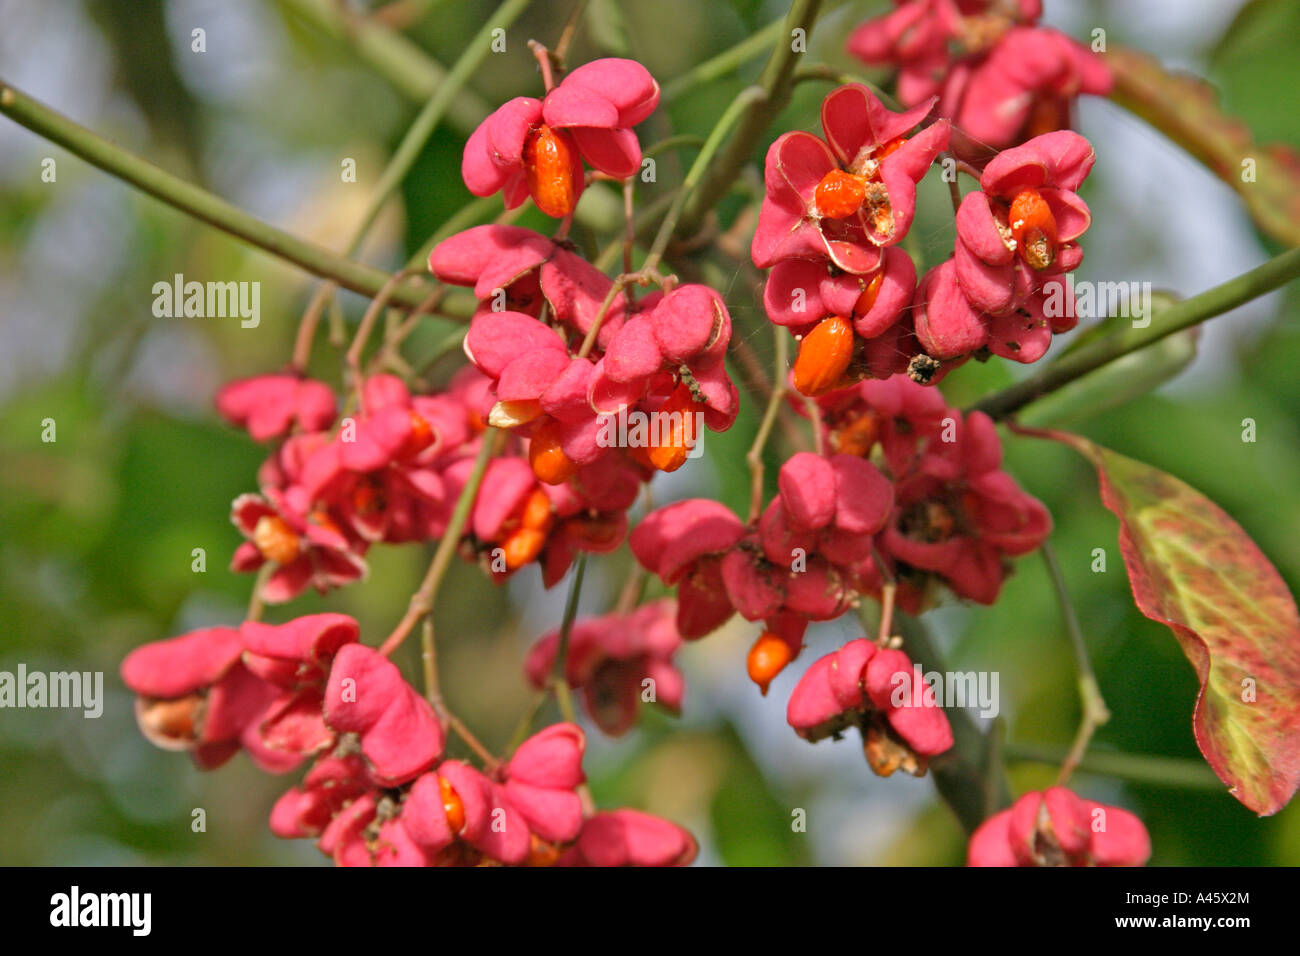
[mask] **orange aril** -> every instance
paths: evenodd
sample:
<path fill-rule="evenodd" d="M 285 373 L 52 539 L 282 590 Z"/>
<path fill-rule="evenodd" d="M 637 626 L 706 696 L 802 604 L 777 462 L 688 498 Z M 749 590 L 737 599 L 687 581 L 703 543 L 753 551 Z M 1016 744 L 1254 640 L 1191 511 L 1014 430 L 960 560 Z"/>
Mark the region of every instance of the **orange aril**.
<path fill-rule="evenodd" d="M 879 418 L 873 410 L 866 410 L 865 412 L 831 432 L 833 449 L 838 453 L 864 457 L 869 455 L 879 437 Z"/>
<path fill-rule="evenodd" d="M 528 189 L 538 208 L 546 214 L 555 218 L 562 218 L 572 213 L 581 190 L 581 165 L 574 142 L 568 133 L 540 124 L 530 129 L 525 140 L 522 156 Z"/>
<path fill-rule="evenodd" d="M 532 834 L 530 848 L 525 864 L 531 867 L 547 867 L 555 865 L 561 855 L 558 847 L 539 838 L 536 834 Z"/>
<path fill-rule="evenodd" d="M 501 543 L 505 563 L 507 571 L 513 571 L 536 559 L 541 552 L 547 540 L 547 534 L 536 529 L 521 527 L 509 533 Z"/>
<path fill-rule="evenodd" d="M 436 435 L 432 425 L 424 418 L 413 411 L 409 411 L 410 431 L 401 448 L 400 457 L 413 457 L 430 446 L 436 440 Z"/>
<path fill-rule="evenodd" d="M 907 142 L 907 138 L 903 137 L 897 137 L 879 147 L 879 151 L 873 157 L 878 163 L 891 154 L 899 149 Z M 879 176 L 879 166 L 877 166 L 877 179 Z"/>
<path fill-rule="evenodd" d="M 197 739 L 199 735 L 199 725 L 204 702 L 202 694 L 192 694 L 185 697 L 170 700 L 141 698 L 137 706 L 137 715 L 142 730 L 149 740 L 157 745 L 175 749 L 184 747 Z"/>
<path fill-rule="evenodd" d="M 381 504 L 379 490 L 374 482 L 367 478 L 363 478 L 353 489 L 351 496 L 351 502 L 354 510 L 361 515 L 368 515 L 380 510 Z"/>
<path fill-rule="evenodd" d="M 300 552 L 299 537 L 281 516 L 267 514 L 258 519 L 252 534 L 252 540 L 263 557 L 280 565 L 287 565 L 297 558 Z"/>
<path fill-rule="evenodd" d="M 520 523 L 523 527 L 544 532 L 549 531 L 553 520 L 553 516 L 550 499 L 542 489 L 537 488 L 529 496 L 524 503 Z"/>
<path fill-rule="evenodd" d="M 553 418 L 537 427 L 529 443 L 529 462 L 536 477 L 544 483 L 555 485 L 561 484 L 574 474 L 578 466 L 564 453 L 559 436 L 559 424 Z"/>
<path fill-rule="evenodd" d="M 863 289 L 854 305 L 854 314 L 860 316 L 866 314 L 874 306 L 883 283 L 884 273 L 883 269 L 878 269 Z"/>
<path fill-rule="evenodd" d="M 803 338 L 794 366 L 793 377 L 795 388 L 804 396 L 817 396 L 835 388 L 841 381 L 852 359 L 854 348 L 854 332 L 848 320 L 840 316 L 831 316 L 824 319 Z"/>
<path fill-rule="evenodd" d="M 336 522 L 330 516 L 327 512 L 321 509 L 316 509 L 309 516 L 309 520 L 319 527 L 336 534 L 342 533 Z"/>
<path fill-rule="evenodd" d="M 1008 216 L 1010 231 L 1021 255 L 1032 268 L 1039 270 L 1047 268 L 1056 260 L 1057 225 L 1049 204 L 1036 189 L 1022 189 L 1012 200 Z"/>
<path fill-rule="evenodd" d="M 459 834 L 465 825 L 465 812 L 462 800 L 446 778 L 439 777 L 439 790 L 448 825 L 453 833 Z"/>
<path fill-rule="evenodd" d="M 698 440 L 695 415 L 699 405 L 694 399 L 689 386 L 683 381 L 669 396 L 657 413 L 656 441 L 647 448 L 647 457 L 652 467 L 665 472 L 673 472 L 682 466 Z"/>
<path fill-rule="evenodd" d="M 771 631 L 764 631 L 752 646 L 747 657 L 747 674 L 757 684 L 763 696 L 767 694 L 771 681 L 785 668 L 793 656 L 789 643 Z"/>
<path fill-rule="evenodd" d="M 815 190 L 815 200 L 818 212 L 824 217 L 835 219 L 844 219 L 854 214 L 861 208 L 866 196 L 866 187 L 861 177 L 834 168 L 822 178 Z"/>

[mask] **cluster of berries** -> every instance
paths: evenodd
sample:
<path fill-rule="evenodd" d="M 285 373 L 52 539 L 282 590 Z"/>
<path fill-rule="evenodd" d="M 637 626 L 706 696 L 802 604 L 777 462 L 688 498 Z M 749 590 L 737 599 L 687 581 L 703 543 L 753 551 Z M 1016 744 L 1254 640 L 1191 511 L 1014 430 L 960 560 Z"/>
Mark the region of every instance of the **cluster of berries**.
<path fill-rule="evenodd" d="M 487 413 L 493 402 L 490 381 L 472 367 L 459 372 L 444 391 L 414 396 L 399 378 L 384 373 L 368 377 L 358 390 L 359 408 L 336 422 L 334 394 L 323 384 L 285 374 L 262 376 L 233 382 L 217 394 L 217 410 L 261 438 L 284 437 L 259 470 L 260 493 L 240 495 L 232 506 L 232 520 L 247 539 L 235 552 L 231 568 L 242 573 L 273 565 L 262 585 L 261 597 L 270 604 L 290 601 L 310 586 L 321 592 L 361 579 L 366 573 L 365 553 L 373 542 L 401 543 L 441 538 L 484 438 Z M 617 547 L 626 533 L 626 509 L 634 502 L 646 469 L 620 458 L 606 458 L 579 469 L 562 485 L 538 480 L 523 442 L 513 438 L 489 464 L 461 543 L 463 552 L 500 581 L 532 561 L 541 562 L 548 585 L 562 577 L 578 551 L 606 551 Z M 308 412 L 296 411 L 293 403 L 299 395 L 313 396 Z"/>
<path fill-rule="evenodd" d="M 366 550 L 375 540 L 396 543 L 441 537 L 489 424 L 511 434 L 487 468 L 462 547 L 499 579 L 536 560 L 549 587 L 563 576 L 579 551 L 604 552 L 618 547 L 626 533 L 626 512 L 653 473 L 678 469 L 707 429 L 729 429 L 738 411 L 738 393 L 723 364 L 732 326 L 723 298 L 703 285 L 685 285 L 658 290 L 635 301 L 565 243 L 513 225 L 486 225 L 454 235 L 432 250 L 429 269 L 444 283 L 473 287 L 480 302 L 464 344 L 474 368 L 463 370 L 443 391 L 416 396 L 394 375 L 374 375 L 360 384 L 354 413 L 336 422 L 337 401 L 328 386 L 284 373 L 233 382 L 217 396 L 218 411 L 260 440 L 285 439 L 259 473 L 260 493 L 240 496 L 231 516 L 248 540 L 233 557 L 235 570 L 252 571 L 274 563 L 261 595 L 271 604 L 290 600 L 310 586 L 323 592 L 364 576 Z M 640 149 L 631 127 L 655 109 L 659 87 L 639 63 L 602 59 L 573 71 L 543 101 L 518 97 L 487 118 L 465 147 L 464 174 L 472 192 L 502 191 L 509 206 L 531 195 L 542 210 L 567 216 L 582 189 L 582 158 L 609 176 L 628 176 L 639 167 Z M 609 422 L 613 415 L 643 416 L 654 425 L 639 442 L 610 441 Z M 560 193 L 573 200 L 561 210 L 554 202 Z M 560 152 L 570 158 L 558 166 L 547 158 Z"/>
<path fill-rule="evenodd" d="M 608 457 L 625 457 L 629 467 L 673 472 L 683 464 L 700 437 L 696 421 L 717 432 L 729 428 L 738 413 L 739 395 L 723 365 L 731 334 L 731 320 L 721 296 L 703 285 L 689 284 L 655 291 L 633 302 L 606 277 L 565 245 L 521 227 L 489 224 L 446 239 L 430 255 L 430 269 L 443 282 L 473 287 L 481 302 L 464 343 L 467 356 L 491 382 L 490 424 L 529 436 L 529 460 L 540 481 L 559 485 L 581 468 Z M 610 415 L 662 423 L 624 455 L 609 433 Z"/>
<path fill-rule="evenodd" d="M 1093 165 L 1094 153 L 1086 139 L 1066 129 L 1045 133 L 996 155 L 979 174 L 980 189 L 966 194 L 957 210 L 954 254 L 918 278 L 914 260 L 898 245 L 908 233 L 915 213 L 917 184 L 950 140 L 950 121 L 940 118 L 913 132 L 933 110 L 933 98 L 899 114 L 887 109 L 867 86 L 852 83 L 830 92 L 822 103 L 823 139 L 801 130 L 784 134 L 773 143 L 766 158 L 766 190 L 750 252 L 755 266 L 771 270 L 764 288 L 764 306 L 771 322 L 789 329 L 801 342 L 791 381 L 802 395 L 819 396 L 861 380 L 905 373 L 922 384 L 934 384 L 967 359 L 993 354 L 1027 364 L 1040 359 L 1053 337 L 1078 323 L 1070 288 L 1059 276 L 1078 267 L 1083 255 L 1077 240 L 1090 226 L 1090 210 L 1076 192 Z M 956 180 L 955 159 L 945 174 Z"/>
<path fill-rule="evenodd" d="M 1051 527 L 1047 510 L 1001 469 L 1001 444 L 989 418 L 952 409 L 930 385 L 972 355 L 1035 361 L 1074 317 L 1052 280 L 1078 265 L 1090 214 L 1075 192 L 1093 164 L 1091 146 L 1063 126 L 1070 96 L 1099 87 L 1091 55 L 1060 42 L 1000 87 L 987 74 L 1027 42 L 1038 4 L 1024 0 L 1010 19 L 979 0 L 911 0 L 855 32 L 849 46 L 870 61 L 897 63 L 906 111 L 893 113 L 860 83 L 833 90 L 821 105 L 824 137 L 788 132 L 771 146 L 752 260 L 771 272 L 763 294 L 768 317 L 802 339 L 792 379 L 825 453 L 798 453 L 781 465 L 776 496 L 747 524 L 718 502 L 691 498 L 651 511 L 629 535 L 627 512 L 654 473 L 681 468 L 705 429 L 729 429 L 740 404 L 724 362 L 733 329 L 723 297 L 708 287 L 660 277 L 657 291 L 635 298 L 631 276 L 612 281 L 562 238 L 589 176 L 627 180 L 643 159 L 634 127 L 657 108 L 660 87 L 640 64 L 602 59 L 573 70 L 541 98 L 517 97 L 493 112 L 467 141 L 461 170 L 468 189 L 565 220 L 556 238 L 504 223 L 469 228 L 434 247 L 428 266 L 439 282 L 471 288 L 478 303 L 463 344 L 471 364 L 433 394 L 413 394 L 400 377 L 376 373 L 356 382 L 343 417 L 331 387 L 290 372 L 235 381 L 217 395 L 219 413 L 275 448 L 258 472 L 259 492 L 236 499 L 231 517 L 246 539 L 231 561 L 235 571 L 262 570 L 260 599 L 273 604 L 361 579 L 369 545 L 443 538 L 482 451 L 492 451 L 457 545 L 499 581 L 535 561 L 548 588 L 561 579 L 580 551 L 611 551 L 627 539 L 637 561 L 676 595 L 572 624 L 562 673 L 600 729 L 615 736 L 634 726 L 647 680 L 659 707 L 679 713 L 686 691 L 675 653 L 737 615 L 762 625 L 747 670 L 762 692 L 801 651 L 808 623 L 838 618 L 867 595 L 920 613 L 943 587 L 981 604 L 995 601 L 1013 558 L 1039 547 Z M 340 865 L 671 865 L 691 862 L 696 842 L 678 826 L 632 809 L 596 812 L 583 782 L 584 733 L 570 722 L 543 728 L 501 762 L 485 754 L 482 769 L 444 757 L 444 721 L 380 650 L 361 644 L 358 624 L 342 614 L 314 614 L 282 623 L 209 628 L 138 648 L 122 665 L 144 735 L 213 769 L 241 750 L 271 773 L 311 767 L 271 812 L 271 830 L 286 838 L 312 837 Z M 788 699 L 787 722 L 809 742 L 859 727 L 871 769 L 919 775 L 954 743 L 949 723 L 929 686 L 899 694 L 914 665 L 886 632 L 877 643 L 859 638 L 814 662 Z M 1141 862 L 1141 825 L 1118 809 L 1095 807 L 1058 788 L 988 820 L 971 842 L 971 863 Z M 961 200 L 953 257 L 921 277 L 900 244 L 913 222 L 917 184 L 945 148 L 976 164 L 981 188 Z M 563 639 L 557 629 L 536 642 L 523 668 L 534 687 L 550 685 Z M 1003 107 L 1014 86 L 1018 113 L 979 140 L 1004 150 L 993 157 L 971 147 L 972 116 Z M 654 421 L 643 442 L 609 441 L 615 416 Z M 1083 824 L 1096 808 L 1119 822 L 1109 838 Z M 1052 56 L 1072 65 L 1047 77 Z"/>
<path fill-rule="evenodd" d="M 351 617 L 328 613 L 300 617 L 278 626 L 248 620 L 239 628 L 209 628 L 143 646 L 132 652 L 121 665 L 124 683 L 137 694 L 137 719 L 146 736 L 161 747 L 189 751 L 200 768 L 215 769 L 242 749 L 267 772 L 283 773 L 313 761 L 301 783 L 284 794 L 271 811 L 271 831 L 284 838 L 316 837 L 319 848 L 341 865 L 664 865 L 689 863 L 696 853 L 693 838 L 674 824 L 631 809 L 595 813 L 582 789 L 585 736 L 572 724 L 553 724 L 525 740 L 505 762 L 481 771 L 461 761 L 444 759 L 444 729 L 433 709 L 382 653 L 359 642 L 360 628 Z"/>
<path fill-rule="evenodd" d="M 826 454 L 798 453 L 782 464 L 776 493 L 756 522 L 747 525 L 720 502 L 691 498 L 650 511 L 633 531 L 628 542 L 639 562 L 676 591 L 676 627 L 687 641 L 712 633 L 735 614 L 764 626 L 747 659 L 749 674 L 762 690 L 800 653 L 808 623 L 838 618 L 864 595 L 879 597 L 888 583 L 902 608 L 916 614 L 933 604 L 942 585 L 966 599 L 993 604 L 1011 567 L 1009 559 L 1036 550 L 1052 528 L 1048 511 L 1001 468 L 1002 448 L 993 422 L 980 412 L 965 415 L 946 405 L 939 393 L 898 374 L 886 380 L 867 380 L 817 399 Z M 817 731 L 831 716 L 874 702 L 874 716 L 891 714 L 878 698 L 889 698 L 889 677 L 911 670 L 901 651 L 883 649 L 877 666 L 884 676 L 872 686 L 862 669 L 875 646 L 859 641 L 849 645 L 862 658 L 837 670 L 853 677 L 837 696 L 839 709 L 817 697 L 828 657 L 812 666 L 790 700 L 790 724 L 811 740 L 844 728 Z M 920 700 L 923 717 L 902 717 L 904 727 L 921 720 L 921 729 L 902 733 L 921 758 L 941 753 L 952 744 L 942 711 Z M 621 660 L 613 620 L 593 627 L 591 640 L 612 660 Z M 656 642 L 655 667 L 664 668 L 676 642 Z M 924 761 L 872 760 L 873 766 L 903 765 L 924 771 Z M 901 707 L 908 712 L 919 702 L 909 699 Z M 863 699 L 863 687 L 876 689 Z"/>
<path fill-rule="evenodd" d="M 1060 32 L 1037 25 L 1042 13 L 1042 0 L 895 0 L 896 10 L 859 25 L 847 40 L 848 52 L 869 65 L 888 65 L 897 69 L 897 98 L 909 107 L 937 97 L 937 113 L 954 123 L 950 148 L 956 156 L 979 165 L 997 151 L 1020 144 L 1040 134 L 1070 127 L 1074 102 L 1080 94 L 1107 95 L 1113 78 L 1101 57 Z"/>

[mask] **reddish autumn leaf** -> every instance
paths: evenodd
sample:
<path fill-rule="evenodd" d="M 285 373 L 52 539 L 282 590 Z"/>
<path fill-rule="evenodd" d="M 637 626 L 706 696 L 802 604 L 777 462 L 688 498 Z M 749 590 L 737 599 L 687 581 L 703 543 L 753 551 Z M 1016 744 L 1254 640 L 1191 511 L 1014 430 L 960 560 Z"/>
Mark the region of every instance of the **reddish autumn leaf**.
<path fill-rule="evenodd" d="M 1238 193 L 1259 228 L 1288 245 L 1300 244 L 1300 154 L 1283 144 L 1256 143 L 1247 124 L 1223 111 L 1214 88 L 1204 80 L 1186 73 L 1164 69 L 1158 60 L 1141 51 L 1113 45 L 1105 57 L 1115 79 L 1110 97 L 1151 124 L 1188 151 Z"/>
<path fill-rule="evenodd" d="M 1023 432 L 1060 441 L 1078 450 L 1098 468 L 1103 504 L 1121 519 L 1120 546 L 1138 609 L 1148 617 L 1170 627 L 1202 682 L 1194 713 L 1194 734 L 1204 757 L 1238 800 L 1261 815 L 1273 814 L 1287 803 L 1300 783 L 1300 617 L 1294 600 L 1275 568 L 1235 521 L 1214 503 L 1177 478 L 1069 433 L 1019 428 Z"/>

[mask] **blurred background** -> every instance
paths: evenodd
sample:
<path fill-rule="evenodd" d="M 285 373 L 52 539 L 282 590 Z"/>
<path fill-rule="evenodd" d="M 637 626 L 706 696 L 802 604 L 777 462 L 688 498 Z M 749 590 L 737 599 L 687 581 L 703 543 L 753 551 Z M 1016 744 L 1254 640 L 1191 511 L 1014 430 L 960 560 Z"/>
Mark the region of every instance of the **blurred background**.
<path fill-rule="evenodd" d="M 277 841 L 266 827 L 271 803 L 295 778 L 269 778 L 240 756 L 216 773 L 198 773 L 184 756 L 154 749 L 138 734 L 117 665 L 132 647 L 201 626 L 241 621 L 253 579 L 225 570 L 240 535 L 227 519 L 230 500 L 253 487 L 263 449 L 215 418 L 210 398 L 223 380 L 281 368 L 316 280 L 134 191 L 0 117 L 0 669 L 103 671 L 107 701 L 99 720 L 71 711 L 0 710 L 0 864 L 326 864 L 311 843 Z M 430 90 L 428 60 L 452 64 L 496 5 L 478 0 L 400 0 L 385 11 L 405 40 L 376 48 L 355 25 L 369 5 L 328 0 L 0 0 L 0 77 L 72 118 L 270 223 L 341 251 L 379 174 Z M 964 861 L 964 835 L 927 780 L 875 778 L 853 739 L 808 746 L 784 724 L 784 702 L 805 664 L 860 633 L 852 616 L 811 629 L 805 654 L 762 699 L 743 671 L 754 628 L 739 619 L 678 655 L 689 685 L 680 720 L 643 708 L 639 728 L 613 742 L 591 729 L 588 769 L 598 801 L 659 812 L 694 831 L 707 864 L 955 864 Z M 1300 378 L 1295 286 L 1212 322 L 1190 369 L 1155 393 L 1072 425 L 1091 438 L 1179 476 L 1224 506 L 1271 557 L 1294 592 L 1300 580 Z M 1067 449 L 1008 437 L 1009 468 L 1055 514 L 1055 541 L 1113 720 L 1097 734 L 1095 750 L 1200 760 L 1190 729 L 1197 682 L 1171 633 L 1135 612 L 1116 545 L 1116 520 L 1098 503 L 1095 474 Z M 1233 193 L 1184 152 L 1111 102 L 1086 100 L 1078 124 L 1099 155 L 1084 195 L 1095 213 L 1078 279 L 1148 281 L 1188 296 L 1242 272 L 1279 250 L 1256 231 Z M 1144 3 L 1046 0 L 1047 22 L 1085 40 L 1094 29 L 1210 79 L 1259 140 L 1300 147 L 1300 6 L 1288 0 L 1150 0 Z M 1068 746 L 1079 715 L 1073 660 L 1040 558 L 1023 558 L 995 608 L 948 606 L 926 616 L 952 670 L 998 671 L 1007 754 Z M 567 582 L 547 593 L 531 567 L 498 592 L 474 566 L 454 566 L 438 606 L 444 689 L 451 705 L 493 749 L 502 747 L 532 700 L 519 668 L 527 646 L 560 620 Z M 478 117 L 509 97 L 541 90 L 527 39 L 556 42 L 572 4 L 538 1 L 507 32 L 507 49 L 480 68 L 361 248 L 365 262 L 395 269 L 471 198 L 458 177 L 462 146 Z M 1087 796 L 1136 810 L 1151 831 L 1155 864 L 1300 864 L 1300 807 L 1259 820 L 1203 773 L 1177 784 L 1078 773 L 1072 785 Z M 639 58 L 664 85 L 784 14 L 785 3 L 760 0 L 592 0 L 569 62 L 613 54 Z M 323 599 L 312 593 L 267 614 L 272 621 L 329 608 L 357 616 L 372 644 L 399 618 L 429 559 L 422 547 L 372 549 L 369 581 Z M 742 512 L 749 481 L 742 462 L 758 419 L 750 401 L 732 432 L 707 438 L 704 457 L 655 482 L 655 500 L 715 495 Z M 236 319 L 155 319 L 152 286 L 178 273 L 187 279 L 261 282 L 261 326 L 245 330 Z M 762 58 L 670 102 L 641 129 L 643 144 L 677 133 L 705 134 Z M 886 2 L 828 3 L 807 56 L 862 73 L 841 51 L 847 31 Z M 943 185 L 929 177 L 915 228 L 931 264 L 951 249 L 951 214 Z M 962 404 L 1025 373 L 998 361 L 968 365 L 943 384 L 950 403 Z M 627 551 L 590 561 L 581 612 L 601 613 L 612 604 L 627 568 Z M 772 338 L 739 270 L 726 290 L 738 329 L 766 359 Z M 806 83 L 769 132 L 815 127 L 824 84 Z M 607 240 L 619 226 L 615 194 L 593 195 L 577 241 Z M 641 186 L 641 202 L 680 181 L 686 151 L 660 157 L 658 183 Z M 1012 761 L 1014 791 L 1050 785 L 1054 765 Z M 321 332 L 312 370 L 337 384 L 339 359 Z M 410 347 L 428 352 L 452 327 L 432 319 Z M 342 322 L 355 324 L 366 302 L 344 293 Z M 807 810 L 807 833 L 791 832 L 792 809 Z M 1108 571 L 1092 573 L 1093 548 L 1107 549 Z M 1257 442 L 1241 442 L 1242 419 L 1257 422 Z M 207 832 L 191 832 L 193 809 L 206 810 Z M 45 418 L 57 421 L 57 442 L 40 441 Z M 340 166 L 354 158 L 358 182 L 341 182 Z M 192 549 L 206 550 L 206 572 L 192 571 Z M 205 30 L 206 53 L 191 51 L 193 29 Z M 56 182 L 40 178 L 45 157 L 56 160 Z M 725 223 L 743 200 L 734 195 L 721 211 Z M 401 663 L 416 673 L 413 641 Z"/>

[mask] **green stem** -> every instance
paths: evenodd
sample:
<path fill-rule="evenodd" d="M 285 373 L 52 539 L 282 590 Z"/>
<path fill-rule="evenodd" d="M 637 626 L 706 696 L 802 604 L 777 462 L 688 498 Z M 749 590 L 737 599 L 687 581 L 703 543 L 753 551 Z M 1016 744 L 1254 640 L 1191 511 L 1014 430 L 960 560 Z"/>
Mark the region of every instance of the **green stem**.
<path fill-rule="evenodd" d="M 714 57 L 694 67 L 665 85 L 661 97 L 661 103 L 670 103 L 698 86 L 725 76 L 771 47 L 777 38 L 787 35 L 785 29 L 786 19 L 782 18 L 769 24 L 739 43 Z"/>
<path fill-rule="evenodd" d="M 421 641 L 422 651 L 422 666 L 426 692 L 426 696 L 438 717 L 448 729 L 457 734 L 462 740 L 479 758 L 490 773 L 500 763 L 460 718 L 448 708 L 442 695 L 439 681 L 435 633 L 431 614 L 425 614 Z"/>
<path fill-rule="evenodd" d="M 333 280 L 342 287 L 372 298 L 392 276 L 383 270 L 360 264 L 263 222 L 230 203 L 146 161 L 62 115 L 11 86 L 0 82 L 0 113 L 103 170 L 171 206 L 320 277 Z M 408 285 L 398 288 L 393 297 L 395 304 L 417 306 L 425 294 L 418 286 Z"/>
<path fill-rule="evenodd" d="M 996 419 L 1006 418 L 1033 401 L 1111 362 L 1185 329 L 1215 317 L 1276 289 L 1300 276 L 1300 247 L 1283 253 L 1244 274 L 1169 307 L 1142 328 L 1128 326 L 1070 352 L 1034 376 L 981 400 L 970 410 L 981 411 Z"/>
<path fill-rule="evenodd" d="M 405 178 L 446 112 L 456 100 L 468 79 L 490 52 L 494 30 L 508 28 L 523 12 L 531 0 L 505 0 L 486 21 L 429 99 L 409 129 L 385 168 L 344 254 L 348 256 L 354 254 L 389 197 Z"/>
<path fill-rule="evenodd" d="M 585 574 L 587 554 L 583 551 L 576 561 L 575 574 L 567 596 L 560 629 L 557 650 L 550 683 L 555 693 L 557 703 L 565 720 L 576 723 L 576 716 L 566 672 L 567 656 L 572 628 L 576 615 Z"/>
<path fill-rule="evenodd" d="M 379 651 L 388 656 L 399 646 L 422 616 L 432 611 L 436 594 L 455 553 L 489 462 L 496 450 L 498 439 L 504 436 L 496 428 L 488 427 L 480 438 L 481 444 L 472 470 L 457 500 L 451 517 L 443 534 L 429 568 L 418 590 L 412 595 L 406 614 L 381 646 Z"/>
<path fill-rule="evenodd" d="M 1078 768 L 1080 772 L 1120 778 L 1137 783 L 1200 790 L 1223 791 L 1223 784 L 1208 766 L 1200 761 L 1180 758 L 1093 750 L 1079 762 Z M 1008 761 L 1059 765 L 1066 756 L 1065 748 L 1042 745 L 1019 743 L 1007 743 L 1002 747 Z"/>
<path fill-rule="evenodd" d="M 693 189 L 676 225 L 677 231 L 687 235 L 694 233 L 707 214 L 734 183 L 742 166 L 748 161 L 768 125 L 789 101 L 797 55 L 793 48 L 792 37 L 794 29 L 801 29 L 809 37 L 823 0 L 794 0 L 779 32 L 775 34 L 774 48 L 756 84 L 762 93 L 745 111 L 734 135 L 709 168 L 697 189 Z"/>
<path fill-rule="evenodd" d="M 1056 785 L 1064 785 L 1084 757 L 1096 729 L 1108 722 L 1111 716 L 1103 698 L 1091 664 L 1080 624 L 1066 587 L 1060 565 L 1050 541 L 1044 540 L 1041 550 L 1064 621 L 1079 671 L 1078 684 L 1082 712 L 1079 726 L 1070 749 L 1061 765 Z"/>
<path fill-rule="evenodd" d="M 305 19 L 333 38 L 349 43 L 361 59 L 405 96 L 414 101 L 427 101 L 447 79 L 447 71 L 415 43 L 369 16 L 350 16 L 345 6 L 335 0 L 278 0 L 280 6 Z M 462 88 L 447 110 L 447 119 L 461 132 L 469 134 L 490 111 L 489 106 L 473 92 Z"/>
<path fill-rule="evenodd" d="M 751 473 L 751 496 L 748 523 L 753 526 L 761 515 L 764 484 L 764 463 L 763 452 L 786 394 L 786 388 L 789 336 L 787 330 L 779 326 L 774 326 L 774 359 L 773 384 L 760 425 L 746 457 Z"/>
<path fill-rule="evenodd" d="M 756 86 L 745 89 L 733 100 L 710 133 L 692 165 L 665 216 L 641 271 L 649 274 L 656 269 L 676 228 L 691 198 L 700 182 L 710 171 L 712 160 L 732 126 L 745 115 L 752 105 L 762 100 L 766 94 L 762 88 Z"/>
<path fill-rule="evenodd" d="M 648 146 L 643 151 L 643 157 L 652 157 L 676 148 L 698 148 L 704 146 L 705 138 L 692 134 L 677 134 L 666 138 Z"/>

